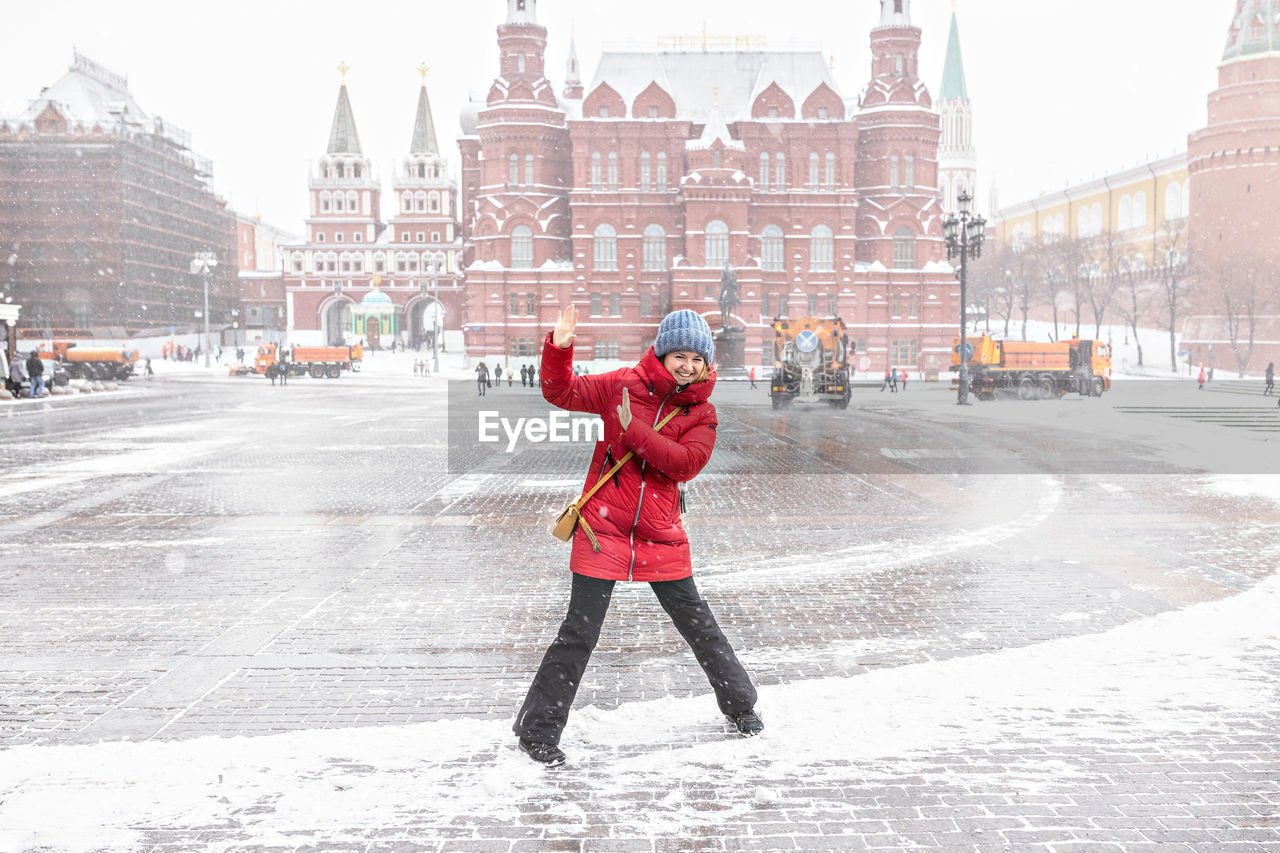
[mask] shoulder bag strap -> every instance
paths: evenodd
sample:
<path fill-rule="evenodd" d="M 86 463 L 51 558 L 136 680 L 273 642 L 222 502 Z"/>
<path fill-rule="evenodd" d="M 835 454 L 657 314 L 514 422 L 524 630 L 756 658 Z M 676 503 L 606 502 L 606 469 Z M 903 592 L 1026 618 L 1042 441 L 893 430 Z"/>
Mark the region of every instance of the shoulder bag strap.
<path fill-rule="evenodd" d="M 576 504 L 580 509 L 591 496 L 615 474 L 625 463 L 631 459 L 634 454 L 634 450 L 629 450 L 607 473 L 603 475 L 593 487 L 579 498 Z M 659 431 L 677 414 L 683 410 L 677 406 L 657 424 L 654 431 Z"/>

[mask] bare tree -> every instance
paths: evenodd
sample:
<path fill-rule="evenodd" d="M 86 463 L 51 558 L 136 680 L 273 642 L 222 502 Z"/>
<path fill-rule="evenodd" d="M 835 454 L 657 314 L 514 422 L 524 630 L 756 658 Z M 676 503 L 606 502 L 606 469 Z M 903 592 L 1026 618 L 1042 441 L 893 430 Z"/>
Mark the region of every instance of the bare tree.
<path fill-rule="evenodd" d="M 1224 312 L 1224 319 L 1239 377 L 1243 378 L 1252 356 L 1259 306 L 1261 268 L 1245 262 L 1219 264 L 1215 271 L 1218 296 Z"/>
<path fill-rule="evenodd" d="M 992 310 L 1004 322 L 1004 339 L 1009 337 L 1009 324 L 1013 314 L 1016 301 L 1016 295 L 1013 290 L 1012 281 L 1013 275 L 1012 268 L 1022 253 L 1009 246 L 1002 246 L 985 258 L 977 271 L 977 276 L 969 279 L 977 282 L 976 294 L 982 299 L 987 309 L 988 333 L 990 316 Z"/>
<path fill-rule="evenodd" d="M 1127 306 L 1123 311 L 1127 331 L 1132 331 L 1137 351 L 1137 365 L 1142 367 L 1144 358 L 1141 340 L 1138 334 L 1138 319 L 1141 312 L 1145 312 L 1150 303 L 1150 292 L 1141 286 L 1140 271 L 1131 259 L 1121 256 L 1117 262 L 1117 277 L 1120 283 L 1119 289 L 1123 290 L 1128 302 Z"/>
<path fill-rule="evenodd" d="M 1114 300 L 1120 283 L 1118 264 L 1123 259 L 1123 247 L 1114 230 L 1109 229 L 1101 235 L 1095 246 L 1095 257 L 1090 264 L 1085 295 L 1093 315 L 1095 326 L 1094 340 L 1099 338 L 1103 318 Z"/>
<path fill-rule="evenodd" d="M 1160 263 L 1158 280 L 1162 288 L 1168 310 L 1168 324 L 1171 372 L 1177 372 L 1176 326 L 1181 302 L 1187 291 L 1188 269 L 1186 250 L 1187 242 L 1187 219 L 1180 219 L 1168 223 L 1159 245 L 1163 256 L 1155 260 Z"/>

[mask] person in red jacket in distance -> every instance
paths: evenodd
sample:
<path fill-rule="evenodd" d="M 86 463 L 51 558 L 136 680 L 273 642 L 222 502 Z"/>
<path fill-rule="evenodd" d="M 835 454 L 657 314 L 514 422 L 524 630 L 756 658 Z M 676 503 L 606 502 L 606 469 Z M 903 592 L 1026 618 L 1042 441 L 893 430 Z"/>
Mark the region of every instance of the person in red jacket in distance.
<path fill-rule="evenodd" d="M 572 584 L 568 612 L 544 657 L 513 726 L 521 749 L 540 764 L 557 765 L 566 760 L 559 743 L 576 691 L 597 642 L 616 581 L 646 581 L 698 660 L 714 691 L 719 708 L 740 735 L 758 735 L 764 727 L 754 708 L 758 693 L 693 580 L 689 542 L 680 519 L 680 484 L 696 477 L 709 460 L 715 442 L 716 412 L 709 399 L 717 378 L 711 367 L 715 344 L 705 319 L 692 310 L 679 310 L 664 317 L 654 344 L 635 366 L 602 374 L 574 376 L 571 353 L 579 311 L 571 305 L 561 310 L 555 326 L 545 339 L 540 364 L 544 399 L 563 409 L 598 414 L 605 423 L 604 438 L 595 447 L 583 493 L 630 450 L 636 453 L 581 509 L 596 538 L 593 543 L 580 526 L 571 539 Z M 657 424 L 673 410 L 678 413 L 658 431 Z"/>

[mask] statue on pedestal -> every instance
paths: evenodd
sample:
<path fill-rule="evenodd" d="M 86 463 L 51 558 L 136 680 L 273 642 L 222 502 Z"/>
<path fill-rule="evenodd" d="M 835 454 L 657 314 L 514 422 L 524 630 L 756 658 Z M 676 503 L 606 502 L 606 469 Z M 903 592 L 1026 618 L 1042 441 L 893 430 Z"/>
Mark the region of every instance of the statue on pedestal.
<path fill-rule="evenodd" d="M 728 330 L 734 327 L 731 321 L 731 314 L 739 304 L 738 287 L 735 274 L 726 260 L 722 274 L 721 289 L 719 299 L 719 306 L 722 330 Z"/>

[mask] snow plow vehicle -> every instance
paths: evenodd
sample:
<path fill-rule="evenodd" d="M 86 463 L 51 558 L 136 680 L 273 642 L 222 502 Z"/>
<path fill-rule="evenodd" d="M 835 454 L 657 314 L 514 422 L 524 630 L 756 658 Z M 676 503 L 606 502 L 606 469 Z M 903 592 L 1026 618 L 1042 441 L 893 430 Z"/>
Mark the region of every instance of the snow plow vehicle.
<path fill-rule="evenodd" d="M 132 375 L 139 355 L 137 350 L 106 348 L 87 348 L 78 346 L 76 342 L 54 340 L 50 350 L 42 349 L 37 352 L 42 360 L 62 363 L 70 378 L 112 381 L 122 381 Z"/>
<path fill-rule="evenodd" d="M 793 319 L 774 319 L 773 326 L 775 334 L 773 349 L 774 368 L 770 384 L 770 395 L 775 409 L 787 406 L 794 402 L 827 402 L 833 407 L 847 409 L 851 394 L 848 359 L 850 354 L 846 326 L 840 318 L 801 317 Z"/>
<path fill-rule="evenodd" d="M 985 334 L 967 339 L 968 367 L 970 388 L 980 399 L 989 400 L 998 396 L 1015 396 L 1023 400 L 1059 398 L 1068 393 L 1099 397 L 1111 387 L 1110 348 L 1102 342 L 1075 338 L 1053 342 L 998 341 Z M 960 339 L 957 335 L 953 342 L 951 371 L 958 374 L 960 362 Z"/>
<path fill-rule="evenodd" d="M 293 376 L 308 375 L 314 378 L 338 378 L 343 371 L 359 371 L 363 356 L 363 346 L 359 344 L 353 346 L 317 347 L 296 347 L 290 352 L 286 351 L 288 375 Z M 276 344 L 261 345 L 252 366 L 234 366 L 230 369 L 231 375 L 259 374 L 271 378 L 279 375 L 282 368 L 279 351 Z"/>

